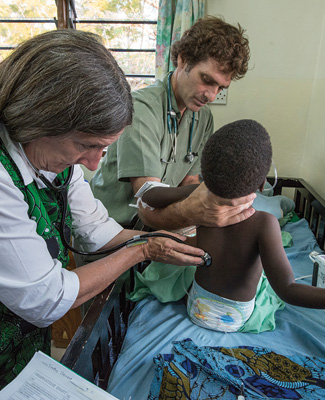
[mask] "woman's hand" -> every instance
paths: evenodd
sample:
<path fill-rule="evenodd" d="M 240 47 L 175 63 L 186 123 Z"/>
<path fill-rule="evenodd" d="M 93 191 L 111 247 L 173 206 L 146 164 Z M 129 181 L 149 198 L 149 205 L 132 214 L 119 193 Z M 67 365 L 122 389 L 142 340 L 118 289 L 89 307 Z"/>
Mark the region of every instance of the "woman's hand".
<path fill-rule="evenodd" d="M 142 245 L 144 254 L 144 259 L 182 266 L 191 265 L 199 265 L 204 263 L 201 257 L 206 253 L 201 249 L 177 242 L 172 239 L 161 237 L 151 237 L 146 244 Z M 159 233 L 163 233 L 174 236 L 183 241 L 185 241 L 186 237 L 175 233 L 160 231 Z"/>
<path fill-rule="evenodd" d="M 79 292 L 76 300 L 73 305 L 73 308 L 79 306 L 99 293 L 118 278 L 122 274 L 134 265 L 145 260 L 149 260 L 172 264 L 183 266 L 205 264 L 201 257 L 206 253 L 201 249 L 190 246 L 184 243 L 179 243 L 172 239 L 163 237 L 149 237 L 147 243 L 122 248 L 113 253 L 77 268 L 73 272 L 77 274 L 79 281 Z M 112 240 L 103 247 L 108 249 L 128 240 L 135 236 L 147 234 L 147 232 L 124 229 Z M 183 241 L 187 238 L 178 234 L 163 231 L 154 233 L 160 233 L 172 235 Z"/>
<path fill-rule="evenodd" d="M 182 208 L 182 214 L 191 215 L 191 224 L 208 226 L 209 227 L 222 227 L 238 223 L 248 218 L 254 214 L 255 210 L 251 206 L 256 196 L 255 193 L 236 199 L 226 199 L 216 196 L 208 190 L 204 183 L 201 183 L 192 193 L 188 198 L 184 199 L 180 204 Z"/>

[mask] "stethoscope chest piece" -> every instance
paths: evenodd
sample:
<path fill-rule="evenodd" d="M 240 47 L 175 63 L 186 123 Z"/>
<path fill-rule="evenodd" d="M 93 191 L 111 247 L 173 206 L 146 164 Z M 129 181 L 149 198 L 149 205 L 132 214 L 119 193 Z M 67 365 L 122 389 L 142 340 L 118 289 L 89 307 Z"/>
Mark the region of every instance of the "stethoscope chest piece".
<path fill-rule="evenodd" d="M 191 164 L 198 155 L 197 153 L 192 152 L 188 152 L 186 156 L 185 157 L 186 161 Z"/>
<path fill-rule="evenodd" d="M 212 261 L 212 258 L 206 251 L 205 254 L 202 256 L 201 257 L 204 262 L 200 267 L 209 267 L 211 265 Z"/>

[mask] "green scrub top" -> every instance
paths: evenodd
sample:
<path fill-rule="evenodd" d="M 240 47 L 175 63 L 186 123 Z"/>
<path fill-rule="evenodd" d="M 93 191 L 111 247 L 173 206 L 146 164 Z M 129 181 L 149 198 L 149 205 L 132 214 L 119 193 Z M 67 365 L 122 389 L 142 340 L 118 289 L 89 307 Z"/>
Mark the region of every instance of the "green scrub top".
<path fill-rule="evenodd" d="M 187 109 L 178 125 L 176 162 L 166 163 L 161 160 L 170 160 L 172 148 L 172 139 L 167 127 L 168 95 L 168 74 L 163 81 L 158 80 L 151 86 L 132 92 L 134 111 L 132 125 L 127 127 L 117 141 L 109 146 L 100 168 L 94 176 L 90 183 L 95 197 L 102 201 L 111 216 L 122 225 L 130 226 L 133 219 L 137 214 L 137 209 L 128 205 L 136 203 L 131 183 L 129 178 L 146 176 L 159 178 L 164 183 L 176 188 L 180 184 L 186 175 L 198 175 L 200 171 L 201 156 L 204 145 L 213 132 L 213 117 L 208 106 L 202 107 L 195 115 L 192 142 L 192 151 L 199 154 L 191 164 L 185 158 L 188 151 L 193 112 Z M 171 104 L 179 122 L 181 117 L 172 88 L 171 89 Z"/>

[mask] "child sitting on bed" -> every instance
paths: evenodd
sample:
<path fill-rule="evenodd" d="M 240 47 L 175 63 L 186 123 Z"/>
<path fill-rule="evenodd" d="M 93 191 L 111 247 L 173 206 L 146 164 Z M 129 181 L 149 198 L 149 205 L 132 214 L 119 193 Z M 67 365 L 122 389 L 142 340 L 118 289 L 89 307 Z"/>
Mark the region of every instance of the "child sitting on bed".
<path fill-rule="evenodd" d="M 189 293 L 187 303 L 187 311 L 192 321 L 198 325 L 214 330 L 231 332 L 239 330 L 248 319 L 253 311 L 257 286 L 263 270 L 273 289 L 282 300 L 294 305 L 312 308 L 325 308 L 325 290 L 303 284 L 296 283 L 293 272 L 283 247 L 279 222 L 273 215 L 262 211 L 257 211 L 248 220 L 222 228 L 197 227 L 197 246 L 203 249 L 212 256 L 212 264 L 205 268 L 197 268 L 194 281 Z M 272 149 L 269 135 L 262 125 L 252 120 L 241 120 L 226 125 L 214 133 L 206 144 L 203 151 L 201 167 L 203 180 L 210 191 L 216 195 L 225 198 L 238 198 L 258 190 L 262 191 L 272 162 Z M 186 197 L 195 187 L 194 185 L 176 188 L 154 187 L 146 191 L 140 200 L 152 207 L 162 207 Z"/>

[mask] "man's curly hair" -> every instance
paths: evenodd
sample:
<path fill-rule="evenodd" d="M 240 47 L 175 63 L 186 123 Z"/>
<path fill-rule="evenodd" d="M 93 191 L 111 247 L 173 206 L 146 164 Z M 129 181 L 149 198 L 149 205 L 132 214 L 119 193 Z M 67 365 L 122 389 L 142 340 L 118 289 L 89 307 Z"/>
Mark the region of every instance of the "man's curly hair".
<path fill-rule="evenodd" d="M 227 199 L 238 198 L 254 192 L 260 188 L 264 181 L 269 171 L 272 160 L 272 148 L 270 138 L 267 132 L 263 126 L 255 121 L 246 119 L 233 122 L 224 126 L 215 132 L 207 142 L 202 153 L 201 168 L 203 179 L 208 189 L 214 194 Z"/>
<path fill-rule="evenodd" d="M 221 71 L 225 73 L 231 73 L 232 80 L 237 80 L 242 78 L 246 74 L 248 67 L 248 63 L 250 56 L 249 43 L 242 28 L 238 23 L 238 28 L 225 22 L 220 18 L 210 16 L 196 20 L 196 23 L 184 33 L 180 40 L 174 43 L 171 50 L 171 58 L 174 66 L 177 67 L 177 59 L 179 54 L 188 65 L 187 70 L 191 70 L 194 66 L 200 62 L 204 62 L 211 58 L 215 60 L 219 63 Z"/>

